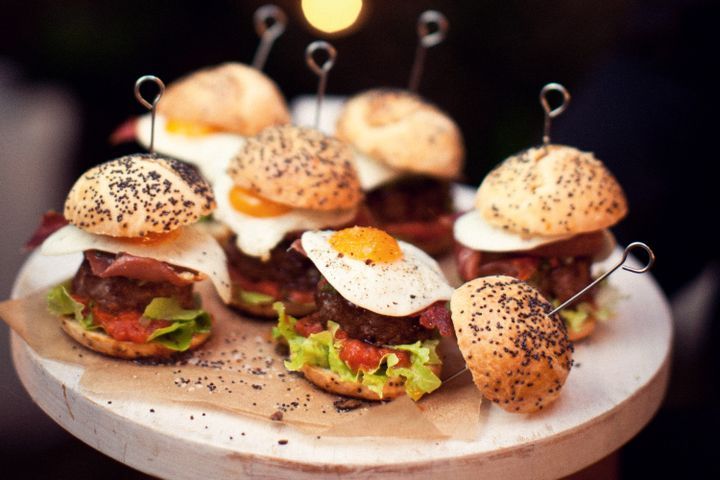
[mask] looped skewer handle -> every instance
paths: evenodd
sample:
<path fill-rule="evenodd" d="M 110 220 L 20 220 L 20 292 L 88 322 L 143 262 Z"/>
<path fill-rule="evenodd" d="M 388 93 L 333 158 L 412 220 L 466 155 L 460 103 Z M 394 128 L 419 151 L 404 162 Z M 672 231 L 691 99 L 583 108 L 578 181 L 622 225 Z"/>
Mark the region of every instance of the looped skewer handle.
<path fill-rule="evenodd" d="M 260 42 L 256 51 L 251 65 L 258 70 L 263 70 L 271 49 L 274 43 L 284 32 L 287 25 L 287 16 L 283 10 L 273 4 L 269 4 L 260 7 L 256 10 L 253 17 L 255 30 L 257 34 L 260 38 Z"/>
<path fill-rule="evenodd" d="M 336 49 L 329 43 L 325 41 L 318 40 L 309 44 L 306 49 L 306 62 L 308 66 L 319 78 L 317 94 L 316 108 L 314 125 L 316 129 L 319 128 L 321 106 L 325 93 L 328 73 L 334 66 L 337 55 Z M 316 52 L 325 52 L 327 56 L 326 60 L 320 66 L 316 61 L 315 56 Z"/>
<path fill-rule="evenodd" d="M 423 71 L 426 49 L 440 44 L 445 38 L 449 27 L 449 23 L 446 17 L 440 12 L 433 10 L 429 10 L 422 13 L 418 19 L 417 27 L 418 41 L 408 89 L 413 92 L 417 92 Z M 435 26 L 434 30 L 430 28 Z"/>
<path fill-rule="evenodd" d="M 545 113 L 544 126 L 543 144 L 547 146 L 550 142 L 550 134 L 551 120 L 563 113 L 567 108 L 571 99 L 571 95 L 564 86 L 558 83 L 549 83 L 543 87 L 540 93 L 540 102 Z M 548 92 L 558 92 L 562 94 L 562 103 L 556 108 L 552 109 L 547 98 Z"/>
<path fill-rule="evenodd" d="M 647 272 L 653 265 L 655 261 L 655 255 L 651 248 L 642 242 L 633 242 L 626 247 L 621 260 L 607 271 L 563 303 L 548 313 L 548 317 L 554 315 L 566 307 L 584 294 L 606 278 L 620 267 L 624 270 L 638 274 Z M 634 268 L 623 264 L 627 261 L 630 252 L 635 249 L 642 249 L 648 254 L 648 263 L 644 266 L 640 268 Z"/>
<path fill-rule="evenodd" d="M 151 154 L 154 154 L 154 143 L 155 121 L 157 106 L 165 90 L 165 84 L 157 77 L 153 75 L 143 75 L 135 82 L 134 93 L 135 97 L 139 103 L 149 110 L 151 114 L 151 132 L 148 150 Z M 147 82 L 153 82 L 159 89 L 152 102 L 147 101 L 142 95 L 141 90 L 141 86 Z"/>

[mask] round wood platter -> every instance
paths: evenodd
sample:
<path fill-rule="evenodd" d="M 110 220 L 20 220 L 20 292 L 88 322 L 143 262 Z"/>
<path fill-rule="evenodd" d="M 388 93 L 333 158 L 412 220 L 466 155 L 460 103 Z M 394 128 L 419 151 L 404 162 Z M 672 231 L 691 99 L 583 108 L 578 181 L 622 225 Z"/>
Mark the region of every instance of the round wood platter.
<path fill-rule="evenodd" d="M 550 479 L 570 474 L 605 457 L 628 441 L 650 420 L 662 402 L 668 381 L 672 323 L 668 302 L 651 276 L 619 271 L 610 279 L 625 297 L 618 305 L 616 318 L 599 326 L 590 340 L 576 345 L 575 365 L 558 401 L 539 414 L 521 415 L 507 413 L 486 401 L 481 408 L 481 426 L 474 441 L 452 440 L 415 440 L 384 437 L 328 437 L 309 435 L 286 426 L 222 412 L 186 406 L 97 398 L 78 388 L 82 368 L 40 358 L 18 335 L 12 334 L 13 361 L 19 376 L 34 401 L 54 420 L 85 443 L 119 461 L 148 474 L 166 478 L 289 478 L 293 479 L 391 477 L 401 474 L 433 479 L 441 475 L 455 478 Z M 12 296 L 16 298 L 57 282 L 72 275 L 80 257 L 48 258 L 34 253 L 19 273 Z M 621 257 L 618 249 L 606 262 L 610 264 Z"/>

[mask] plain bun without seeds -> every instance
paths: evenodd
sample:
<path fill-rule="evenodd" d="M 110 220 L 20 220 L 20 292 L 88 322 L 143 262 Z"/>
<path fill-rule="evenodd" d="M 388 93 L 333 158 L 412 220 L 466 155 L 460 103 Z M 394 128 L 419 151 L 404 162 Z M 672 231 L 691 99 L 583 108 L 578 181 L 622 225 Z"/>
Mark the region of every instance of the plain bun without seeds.
<path fill-rule="evenodd" d="M 89 233 L 130 238 L 143 237 L 151 233 L 168 233 L 180 227 L 195 223 L 203 216 L 210 214 L 215 207 L 215 200 L 210 186 L 192 166 L 176 160 L 145 154 L 127 156 L 101 164 L 89 170 L 78 179 L 67 196 L 64 208 L 64 215 L 68 222 Z"/>
<path fill-rule="evenodd" d="M 363 198 L 350 147 L 336 138 L 328 136 L 314 129 L 287 125 L 264 129 L 259 135 L 248 138 L 244 147 L 230 162 L 228 173 L 234 184 L 275 202 L 296 208 L 324 211 L 351 209 L 356 207 Z"/>
<path fill-rule="evenodd" d="M 603 229 L 615 224 L 627 214 L 628 207 L 624 193 L 616 179 L 592 153 L 561 145 L 547 145 L 528 149 L 507 159 L 486 176 L 478 190 L 476 198 L 476 208 L 488 223 L 506 230 L 523 235 L 555 235 L 584 233 Z"/>
<path fill-rule="evenodd" d="M 67 334 L 79 343 L 92 350 L 113 357 L 126 359 L 153 358 L 168 358 L 178 353 L 178 352 L 156 342 L 138 343 L 127 341 L 116 340 L 103 332 L 84 329 L 80 323 L 73 319 L 65 317 L 60 317 L 61 327 Z M 209 338 L 210 332 L 205 333 L 194 333 L 188 351 L 198 348 Z"/>
<path fill-rule="evenodd" d="M 572 358 L 573 348 L 568 338 L 564 322 L 556 315 L 549 317 L 546 312 L 552 311 L 552 306 L 533 288 L 521 281 L 507 276 L 489 276 L 471 280 L 457 289 L 451 299 L 452 320 L 460 349 L 476 385 L 485 397 L 507 411 L 517 413 L 531 413 L 542 409 L 557 398 L 573 364 Z"/>
<path fill-rule="evenodd" d="M 464 146 L 462 136 L 458 127 L 452 119 L 436 107 L 426 102 L 416 95 L 407 91 L 386 89 L 376 89 L 359 94 L 348 100 L 338 120 L 336 134 L 340 139 L 349 143 L 362 153 L 381 163 L 400 170 L 437 177 L 450 179 L 458 177 L 462 168 L 464 157 Z"/>
<path fill-rule="evenodd" d="M 168 86 L 158 107 L 159 113 L 168 119 L 177 120 L 200 125 L 213 127 L 220 131 L 236 133 L 245 136 L 255 135 L 268 126 L 290 123 L 290 116 L 285 101 L 276 84 L 264 74 L 256 69 L 239 63 L 225 63 L 220 65 L 206 68 L 192 73 L 174 82 Z"/>

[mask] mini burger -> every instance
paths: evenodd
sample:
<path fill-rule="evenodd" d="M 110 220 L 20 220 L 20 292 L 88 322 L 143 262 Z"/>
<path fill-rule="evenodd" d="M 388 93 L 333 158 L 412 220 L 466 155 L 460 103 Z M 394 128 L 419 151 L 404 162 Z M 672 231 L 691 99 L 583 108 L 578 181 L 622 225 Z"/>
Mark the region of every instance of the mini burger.
<path fill-rule="evenodd" d="M 460 349 L 476 385 L 484 396 L 508 412 L 519 413 L 530 413 L 543 409 L 558 397 L 573 364 L 573 348 L 562 320 L 557 316 L 548 316 L 553 307 L 536 289 L 518 279 L 506 276 L 489 276 L 472 280 L 461 286 L 453 294 L 451 300 L 452 321 Z"/>
<path fill-rule="evenodd" d="M 231 305 L 244 312 L 275 319 L 274 302 L 282 301 L 291 315 L 304 315 L 315 309 L 314 292 L 321 275 L 311 261 L 290 247 L 303 231 L 346 225 L 355 218 L 362 194 L 353 164 L 350 148 L 338 140 L 313 129 L 285 125 L 266 129 L 256 136 L 248 138 L 246 145 L 232 160 L 226 173 L 218 177 L 214 186 L 218 204 L 215 217 L 233 232 L 220 241 L 227 255 L 233 290 Z"/>
<path fill-rule="evenodd" d="M 436 262 L 420 249 L 372 227 L 355 227 L 336 231 L 307 231 L 292 247 L 308 258 L 319 270 L 322 276 L 315 292 L 317 311 L 299 319 L 288 314 L 282 304 L 276 303 L 279 320 L 272 336 L 289 346 L 289 358 L 285 364 L 289 370 L 302 372 L 305 378 L 322 389 L 333 393 L 371 400 L 390 399 L 405 394 L 416 400 L 440 386 L 441 361 L 436 351 L 439 335 L 452 335 L 452 326 L 447 304 L 453 292 Z"/>
<path fill-rule="evenodd" d="M 60 317 L 63 330 L 82 345 L 109 356 L 124 358 L 162 357 L 199 347 L 210 336 L 211 316 L 202 309 L 193 291 L 194 283 L 209 277 L 221 297 L 229 300 L 230 286 L 223 251 L 211 236 L 191 225 L 214 209 L 215 201 L 210 188 L 193 167 L 178 161 L 147 155 L 133 155 L 120 158 L 94 167 L 79 178 L 69 193 L 64 206 L 64 217 L 69 223 L 48 237 L 42 244 L 41 253 L 45 255 L 61 255 L 83 252 L 82 263 L 72 279 L 51 289 L 48 295 L 49 310 Z"/>
<path fill-rule="evenodd" d="M 196 165 L 205 178 L 212 183 L 218 173 L 225 169 L 228 162 L 243 145 L 246 137 L 255 135 L 268 126 L 288 123 L 290 118 L 285 101 L 276 84 L 268 77 L 258 70 L 240 63 L 226 63 L 194 72 L 170 84 L 164 94 L 158 106 L 154 143 L 155 150 L 165 155 Z M 135 140 L 146 147 L 150 144 L 151 115 L 147 114 L 123 125 L 114 135 L 114 141 Z"/>
<path fill-rule="evenodd" d="M 474 209 L 458 218 L 454 226 L 458 270 L 463 280 L 494 274 L 508 275 L 527 282 L 536 288 L 555 305 L 564 302 L 591 282 L 591 267 L 594 261 L 606 257 L 615 245 L 613 237 L 607 229 L 626 215 L 627 205 L 623 190 L 613 176 L 593 154 L 562 145 L 549 145 L 529 149 L 507 159 L 487 175 L 478 190 Z M 567 324 L 571 340 L 582 339 L 593 331 L 596 321 L 609 316 L 608 308 L 598 301 L 598 291 L 593 289 L 560 313 Z"/>
<path fill-rule="evenodd" d="M 461 171 L 464 157 L 463 139 L 457 125 L 443 112 L 414 94 L 400 90 L 379 89 L 365 92 L 350 98 L 337 120 L 337 137 L 349 143 L 354 149 L 356 164 L 362 187 L 366 194 L 366 203 L 374 224 L 396 237 L 414 244 L 433 256 L 449 251 L 452 245 L 453 204 L 450 181 L 458 177 Z"/>

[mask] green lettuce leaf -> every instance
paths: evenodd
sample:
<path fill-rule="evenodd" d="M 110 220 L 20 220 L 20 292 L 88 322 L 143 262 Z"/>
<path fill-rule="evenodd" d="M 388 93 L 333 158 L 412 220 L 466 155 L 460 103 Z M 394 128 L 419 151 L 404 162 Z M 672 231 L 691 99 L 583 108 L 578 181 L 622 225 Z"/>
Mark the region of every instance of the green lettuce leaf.
<path fill-rule="evenodd" d="M 375 370 L 354 372 L 340 357 L 340 351 L 342 347 L 342 340 L 334 339 L 339 327 L 337 323 L 329 321 L 327 330 L 304 337 L 298 334 L 294 329 L 296 319 L 286 314 L 284 306 L 280 301 L 272 305 L 278 313 L 278 324 L 273 329 L 273 338 L 287 341 L 290 351 L 289 359 L 285 361 L 285 366 L 292 371 L 300 370 L 305 364 L 329 369 L 338 375 L 342 380 L 361 383 L 382 397 L 383 388 L 390 378 L 398 376 L 405 378 L 406 393 L 414 400 L 418 400 L 425 394 L 433 391 L 441 385 L 441 381 L 428 366 L 441 364 L 436 351 L 439 340 L 429 340 L 406 345 L 394 345 L 389 348 L 410 352 L 411 365 L 407 367 L 394 367 L 400 362 L 396 354 L 391 353 L 384 356 Z"/>
<path fill-rule="evenodd" d="M 257 305 L 268 304 L 274 302 L 275 298 L 269 295 L 256 292 L 249 291 L 243 290 L 239 290 L 237 293 L 238 300 L 246 304 Z"/>
<path fill-rule="evenodd" d="M 55 315 L 72 315 L 81 325 L 86 330 L 95 330 L 101 327 L 94 324 L 92 312 L 90 312 L 86 315 L 82 314 L 85 307 L 82 303 L 78 302 L 72 298 L 68 291 L 69 286 L 69 282 L 65 282 L 54 287 L 49 291 L 47 296 L 48 308 L 51 313 Z"/>
<path fill-rule="evenodd" d="M 171 325 L 157 329 L 149 336 L 147 341 L 154 341 L 176 351 L 183 351 L 189 348 L 194 333 L 206 333 L 210 331 L 211 325 L 211 318 L 208 313 L 200 309 L 183 309 L 179 304 L 176 299 L 167 297 L 160 297 L 153 299 L 143 312 L 143 317 L 154 320 L 160 320 L 173 321 Z"/>
<path fill-rule="evenodd" d="M 149 337 L 147 341 L 154 341 L 176 351 L 183 351 L 189 348 L 194 333 L 208 333 L 211 328 L 211 316 L 206 312 L 200 309 L 183 309 L 175 299 L 171 298 L 160 297 L 153 299 L 144 311 L 143 317 L 153 320 L 164 320 L 174 322 L 169 325 L 155 330 Z M 56 315 L 72 315 L 81 325 L 86 330 L 97 330 L 103 327 L 94 324 L 92 312 L 84 316 L 83 312 L 86 308 L 83 304 L 74 300 L 68 292 L 69 281 L 54 287 L 49 291 L 47 298 L 49 311 Z"/>

